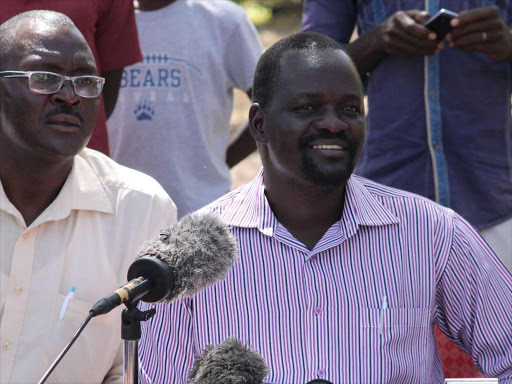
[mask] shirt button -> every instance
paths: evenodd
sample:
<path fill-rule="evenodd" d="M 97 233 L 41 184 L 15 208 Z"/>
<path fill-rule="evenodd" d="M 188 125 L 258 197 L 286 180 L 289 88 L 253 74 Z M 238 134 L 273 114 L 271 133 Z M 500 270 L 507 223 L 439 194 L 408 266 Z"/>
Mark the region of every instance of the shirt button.
<path fill-rule="evenodd" d="M 434 91 L 430 91 L 429 93 L 429 97 L 432 101 L 434 99 L 436 95 Z"/>
<path fill-rule="evenodd" d="M 19 295 L 23 293 L 23 287 L 15 287 L 14 289 L 14 293 L 17 295 Z"/>
<path fill-rule="evenodd" d="M 10 342 L 8 341 L 4 341 L 2 344 L 2 348 L 7 351 L 7 350 L 11 349 L 11 345 L 12 346 Z"/>
<path fill-rule="evenodd" d="M 311 261 L 316 261 L 317 260 L 317 256 L 315 255 L 311 257 L 310 260 Z"/>
<path fill-rule="evenodd" d="M 439 144 L 437 143 L 433 143 L 433 148 L 436 150 L 440 149 L 439 148 Z"/>
<path fill-rule="evenodd" d="M 325 371 L 324 369 L 320 369 L 317 371 L 317 375 L 321 377 L 325 377 L 326 372 Z"/>
<path fill-rule="evenodd" d="M 29 238 L 31 233 L 32 232 L 26 232 L 22 234 L 22 238 L 25 239 Z"/>
<path fill-rule="evenodd" d="M 317 315 L 317 316 L 322 314 L 323 313 L 323 309 L 320 307 L 318 307 L 314 309 L 314 314 Z"/>

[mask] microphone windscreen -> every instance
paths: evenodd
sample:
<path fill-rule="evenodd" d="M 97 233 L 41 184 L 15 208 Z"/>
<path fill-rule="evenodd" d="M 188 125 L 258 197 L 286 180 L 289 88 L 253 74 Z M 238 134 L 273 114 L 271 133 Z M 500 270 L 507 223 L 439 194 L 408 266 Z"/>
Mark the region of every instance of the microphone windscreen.
<path fill-rule="evenodd" d="M 145 256 L 155 257 L 163 261 L 173 268 L 175 277 L 175 287 L 171 295 L 165 298 L 162 302 L 169 302 L 183 297 L 192 296 L 209 286 L 224 278 L 237 258 L 237 244 L 227 225 L 221 221 L 218 215 L 214 213 L 194 213 L 185 216 L 176 224 L 170 228 L 162 231 L 159 240 L 145 242 L 139 251 L 137 258 Z"/>
<path fill-rule="evenodd" d="M 264 379 L 268 374 L 268 369 L 262 357 L 257 353 L 251 350 L 234 337 L 216 346 L 208 346 L 203 352 L 202 356 L 196 357 L 194 364 L 189 374 L 189 383 L 196 384 L 262 384 Z"/>

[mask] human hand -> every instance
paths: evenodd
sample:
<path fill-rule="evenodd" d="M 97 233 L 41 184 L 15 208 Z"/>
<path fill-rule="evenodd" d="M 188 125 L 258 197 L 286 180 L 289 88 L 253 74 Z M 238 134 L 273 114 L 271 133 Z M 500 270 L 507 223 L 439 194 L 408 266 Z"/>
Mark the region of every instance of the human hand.
<path fill-rule="evenodd" d="M 438 53 L 444 46 L 436 40 L 437 37 L 435 33 L 426 28 L 423 24 L 428 20 L 429 16 L 428 12 L 417 10 L 409 10 L 407 11 L 401 11 L 397 12 L 391 16 L 380 25 L 380 29 L 381 43 L 386 53 L 394 57 L 403 58 L 413 56 L 426 56 Z"/>
<path fill-rule="evenodd" d="M 494 61 L 507 60 L 512 60 L 512 33 L 502 18 L 499 9 L 495 6 L 484 8 L 477 8 L 460 12 L 458 17 L 452 20 L 451 25 L 455 28 L 445 37 L 449 42 L 450 46 L 466 51 L 477 51 L 485 54 Z"/>

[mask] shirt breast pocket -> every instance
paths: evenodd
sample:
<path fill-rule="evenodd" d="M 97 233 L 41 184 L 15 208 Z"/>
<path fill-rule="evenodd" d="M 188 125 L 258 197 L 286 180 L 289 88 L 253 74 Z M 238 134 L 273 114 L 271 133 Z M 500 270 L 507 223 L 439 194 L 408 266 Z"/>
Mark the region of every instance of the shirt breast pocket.
<path fill-rule="evenodd" d="M 403 382 L 414 383 L 422 383 L 428 376 L 429 368 L 432 364 L 431 357 L 433 353 L 428 353 L 428 349 L 432 344 L 432 328 L 429 308 L 393 308 L 383 309 L 367 308 L 361 314 L 361 331 L 370 355 L 369 358 L 375 367 L 376 360 L 382 362 L 381 366 L 380 381 L 388 383 L 399 383 Z"/>
<path fill-rule="evenodd" d="M 87 377 L 93 382 L 102 382 L 105 374 L 112 364 L 121 342 L 119 332 L 120 314 L 119 308 L 111 313 L 91 319 L 84 330 L 51 375 L 51 382 L 72 382 L 74 377 Z M 92 304 L 73 298 L 69 301 L 61 319 L 60 315 L 66 296 L 59 293 L 54 300 L 52 311 L 52 319 L 49 329 L 46 345 L 47 351 L 46 355 L 50 357 L 50 364 L 58 355 L 73 336 L 87 317 Z M 91 367 L 98 368 L 91 371 Z"/>

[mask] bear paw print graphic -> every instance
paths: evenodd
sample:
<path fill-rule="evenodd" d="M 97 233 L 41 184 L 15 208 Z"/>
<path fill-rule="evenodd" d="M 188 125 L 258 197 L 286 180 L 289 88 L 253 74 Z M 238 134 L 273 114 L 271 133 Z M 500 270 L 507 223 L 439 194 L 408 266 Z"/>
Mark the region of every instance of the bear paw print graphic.
<path fill-rule="evenodd" d="M 142 100 L 136 107 L 134 111 L 137 120 L 141 121 L 146 120 L 152 120 L 155 113 L 154 107 L 150 102 L 146 100 Z"/>

